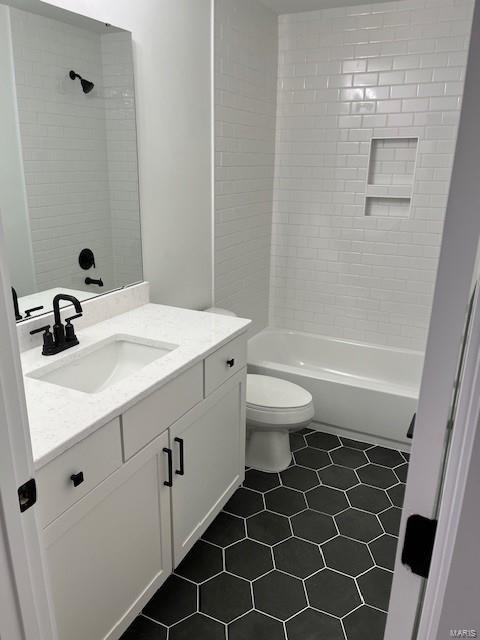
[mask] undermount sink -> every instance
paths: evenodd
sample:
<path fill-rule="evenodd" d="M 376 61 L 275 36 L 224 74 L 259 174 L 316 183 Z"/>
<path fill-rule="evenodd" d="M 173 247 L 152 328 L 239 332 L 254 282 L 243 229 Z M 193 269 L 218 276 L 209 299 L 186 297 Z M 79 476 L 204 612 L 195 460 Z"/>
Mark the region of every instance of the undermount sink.
<path fill-rule="evenodd" d="M 28 374 L 33 378 L 86 393 L 97 393 L 102 391 L 168 354 L 179 346 L 178 345 L 163 343 L 145 343 L 140 340 L 122 336 L 115 336 L 87 353 L 54 368 L 49 367 Z"/>

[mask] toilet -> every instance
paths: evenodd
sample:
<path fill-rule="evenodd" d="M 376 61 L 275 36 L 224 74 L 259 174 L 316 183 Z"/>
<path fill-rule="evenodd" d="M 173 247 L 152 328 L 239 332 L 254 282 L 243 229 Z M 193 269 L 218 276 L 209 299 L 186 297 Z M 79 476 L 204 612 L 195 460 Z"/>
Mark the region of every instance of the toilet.
<path fill-rule="evenodd" d="M 289 434 L 298 431 L 307 426 L 314 417 L 313 399 L 310 393 L 298 385 L 276 377 L 253 374 L 247 374 L 246 409 L 247 432 L 246 453 L 246 466 L 265 472 L 279 472 L 284 470 L 290 465 L 292 458 Z M 236 316 L 233 312 L 217 308 L 209 308 L 207 312 L 223 315 Z"/>
<path fill-rule="evenodd" d="M 292 457 L 289 434 L 305 427 L 310 423 L 314 415 L 313 401 L 310 393 L 298 385 L 276 377 L 252 374 L 247 374 L 247 404 L 246 408 L 247 424 L 246 465 L 255 469 L 268 472 L 277 472 L 282 471 L 290 465 Z"/>

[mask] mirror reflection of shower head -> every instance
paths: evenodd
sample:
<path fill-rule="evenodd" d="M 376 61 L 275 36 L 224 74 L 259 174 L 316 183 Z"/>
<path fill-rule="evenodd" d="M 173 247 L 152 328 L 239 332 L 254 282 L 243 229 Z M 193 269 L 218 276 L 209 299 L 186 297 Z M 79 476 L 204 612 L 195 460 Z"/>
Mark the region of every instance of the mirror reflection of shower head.
<path fill-rule="evenodd" d="M 72 69 L 69 73 L 69 77 L 73 80 L 77 78 L 79 79 L 84 93 L 87 94 L 91 92 L 94 87 L 94 83 L 90 81 L 83 78 L 78 74 L 74 71 Z"/>

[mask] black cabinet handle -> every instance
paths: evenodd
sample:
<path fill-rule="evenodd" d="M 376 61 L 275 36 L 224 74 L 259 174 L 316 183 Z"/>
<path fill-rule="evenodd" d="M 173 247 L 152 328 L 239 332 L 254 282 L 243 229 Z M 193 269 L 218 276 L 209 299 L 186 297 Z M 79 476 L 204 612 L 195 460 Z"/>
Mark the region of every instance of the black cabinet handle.
<path fill-rule="evenodd" d="M 168 480 L 164 481 L 164 485 L 168 487 L 172 487 L 173 485 L 173 461 L 172 450 L 168 448 L 163 448 L 163 452 L 167 454 L 168 466 Z"/>
<path fill-rule="evenodd" d="M 175 438 L 174 441 L 179 444 L 179 469 L 174 472 L 178 475 L 183 476 L 185 475 L 184 466 L 184 443 L 183 439 L 179 438 Z"/>
<path fill-rule="evenodd" d="M 70 478 L 72 482 L 74 487 L 77 487 L 84 482 L 84 476 L 83 472 L 78 472 L 80 473 L 72 474 Z"/>
<path fill-rule="evenodd" d="M 235 363 L 235 359 L 233 358 L 226 360 L 227 367 L 232 368 L 234 367 Z"/>

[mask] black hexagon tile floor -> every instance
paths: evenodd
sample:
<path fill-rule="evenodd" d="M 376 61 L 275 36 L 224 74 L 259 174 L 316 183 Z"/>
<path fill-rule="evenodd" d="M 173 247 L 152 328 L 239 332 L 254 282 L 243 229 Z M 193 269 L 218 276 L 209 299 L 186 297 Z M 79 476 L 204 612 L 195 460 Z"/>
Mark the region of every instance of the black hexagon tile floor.
<path fill-rule="evenodd" d="M 248 469 L 243 487 L 239 488 L 191 551 L 154 596 L 124 635 L 121 640 L 325 640 L 383 640 L 409 457 L 398 451 L 321 432 L 306 429 L 291 435 L 293 457 L 291 467 L 279 474 L 270 474 Z"/>

